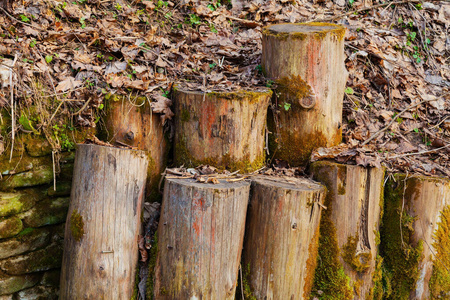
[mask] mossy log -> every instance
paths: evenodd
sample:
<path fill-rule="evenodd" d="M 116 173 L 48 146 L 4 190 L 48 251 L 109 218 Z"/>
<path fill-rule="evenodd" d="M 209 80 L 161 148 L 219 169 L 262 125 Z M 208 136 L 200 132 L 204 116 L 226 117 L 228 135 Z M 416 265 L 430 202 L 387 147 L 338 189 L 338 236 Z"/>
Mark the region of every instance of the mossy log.
<path fill-rule="evenodd" d="M 272 92 L 268 90 L 256 91 L 241 91 L 226 93 L 211 93 L 191 92 L 178 89 L 175 94 L 175 135 L 174 160 L 177 165 L 193 166 L 205 164 L 234 171 L 239 169 L 243 172 L 250 172 L 263 166 L 265 161 L 265 129 L 267 110 Z"/>
<path fill-rule="evenodd" d="M 341 124 L 342 120 L 343 97 L 347 74 L 344 64 L 345 57 L 344 50 L 344 40 L 345 28 L 339 25 L 324 23 L 307 23 L 305 24 L 280 24 L 268 26 L 263 30 L 262 47 L 262 66 L 267 78 L 275 81 L 277 88 L 273 114 L 269 114 L 269 130 L 272 134 L 270 140 L 270 149 L 275 158 L 285 160 L 293 166 L 303 165 L 308 163 L 311 152 L 318 147 L 327 147 L 334 146 L 340 143 L 342 136 Z"/>
<path fill-rule="evenodd" d="M 309 293 L 312 285 L 317 256 L 320 216 L 325 193 L 325 188 L 312 180 L 296 178 L 283 178 L 267 176 L 259 176 L 252 179 L 252 192 L 248 211 L 242 263 L 243 269 L 244 295 L 249 299 L 309 299 Z"/>
<path fill-rule="evenodd" d="M 250 183 L 245 181 L 235 182 L 227 182 L 221 180 L 219 184 L 202 184 L 190 179 L 167 179 L 165 185 L 161 215 L 158 232 L 158 250 L 153 287 L 154 299 L 234 299 L 244 235 L 246 213 L 249 196 Z"/>
<path fill-rule="evenodd" d="M 148 168 L 148 174 L 146 186 L 146 197 L 149 202 L 159 200 L 160 195 L 158 189 L 161 174 L 164 170 L 167 164 L 168 150 L 169 146 L 164 134 L 163 126 L 160 119 L 160 115 L 152 113 L 150 103 L 146 97 L 138 97 L 130 99 L 113 95 L 109 97 L 106 102 L 106 116 L 103 118 L 105 127 L 104 138 L 107 141 L 118 146 L 129 145 L 139 150 L 143 150 L 147 152 L 149 161 Z"/>
<path fill-rule="evenodd" d="M 136 270 L 138 259 L 138 236 L 141 223 L 141 215 L 148 160 L 146 154 L 142 151 L 83 144 L 77 146 L 71 195 L 71 202 L 69 208 L 65 230 L 64 251 L 61 279 L 60 299 L 130 299 L 133 293 Z"/>
<path fill-rule="evenodd" d="M 418 176 L 407 176 L 403 174 L 396 174 L 387 181 L 385 193 L 385 210 L 381 235 L 381 249 L 387 271 L 391 274 L 392 295 L 388 299 L 447 299 L 450 294 L 450 212 L 449 208 L 450 202 L 450 180 L 441 178 Z"/>
<path fill-rule="evenodd" d="M 373 299 L 373 295 L 382 292 L 378 276 L 380 271 L 377 262 L 379 239 L 379 227 L 381 222 L 383 201 L 384 168 L 365 168 L 360 166 L 344 165 L 328 162 L 316 162 L 311 165 L 311 170 L 314 179 L 326 185 L 328 192 L 325 203 L 327 209 L 322 215 L 321 235 L 319 251 L 321 263 L 316 271 L 315 290 L 320 290 L 327 296 L 335 296 L 341 299 Z M 340 284 L 337 277 L 341 266 L 345 274 L 341 279 Z M 337 248 L 330 251 L 330 247 Z M 331 254 L 333 258 L 327 257 Z"/>

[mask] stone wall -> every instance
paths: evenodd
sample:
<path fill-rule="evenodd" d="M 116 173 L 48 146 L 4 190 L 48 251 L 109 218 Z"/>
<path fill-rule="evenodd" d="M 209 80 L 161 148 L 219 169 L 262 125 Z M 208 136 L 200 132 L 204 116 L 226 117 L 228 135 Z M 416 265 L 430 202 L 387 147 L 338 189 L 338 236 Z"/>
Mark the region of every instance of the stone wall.
<path fill-rule="evenodd" d="M 44 139 L 30 135 L 22 135 L 16 140 L 12 160 L 8 159 L 10 150 L 6 147 L 5 151 L 0 156 L 0 300 L 13 299 L 58 299 L 59 287 L 59 280 L 63 248 L 64 228 L 69 201 L 74 156 L 75 152 L 64 152 L 59 155 L 59 169 L 57 164 L 57 170 L 56 191 L 53 186 L 53 165 L 50 145 Z"/>

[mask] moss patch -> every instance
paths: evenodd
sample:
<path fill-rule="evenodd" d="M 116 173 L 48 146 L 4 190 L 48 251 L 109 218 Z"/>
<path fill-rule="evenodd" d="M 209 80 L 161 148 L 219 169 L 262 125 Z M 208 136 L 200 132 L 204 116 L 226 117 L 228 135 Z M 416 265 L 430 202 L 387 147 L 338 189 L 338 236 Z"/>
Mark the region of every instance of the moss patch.
<path fill-rule="evenodd" d="M 282 77 L 276 81 L 277 85 L 277 93 L 279 93 L 282 101 L 289 101 L 293 105 L 298 105 L 298 100 L 304 98 L 312 96 L 312 90 L 310 86 L 307 82 L 302 79 L 300 75 L 292 75 L 289 77 Z"/>
<path fill-rule="evenodd" d="M 187 148 L 185 141 L 179 141 L 175 147 L 175 163 L 178 165 L 183 165 L 186 167 L 195 167 L 199 165 L 208 165 L 213 166 L 220 169 L 226 169 L 230 171 L 234 171 L 239 170 L 243 173 L 246 173 L 254 171 L 264 166 L 265 162 L 265 152 L 261 155 L 257 157 L 252 162 L 247 154 L 244 158 L 240 160 L 232 157 L 228 154 L 224 155 L 220 157 L 210 157 L 203 159 L 198 159 L 194 158 Z"/>
<path fill-rule="evenodd" d="M 155 233 L 151 246 L 149 255 L 148 268 L 147 286 L 146 293 L 146 298 L 150 300 L 154 298 L 154 290 L 155 270 L 157 257 L 158 249 L 158 242 L 157 233 Z"/>
<path fill-rule="evenodd" d="M 311 295 L 320 299 L 353 299 L 353 289 L 350 278 L 344 272 L 343 267 L 339 259 L 340 251 L 337 240 L 336 228 L 331 218 L 332 207 L 334 196 L 331 192 L 327 192 L 324 205 L 327 207 L 327 210 L 323 210 L 320 225 L 320 232 L 318 254 L 317 265 L 314 277 L 314 282 Z M 312 165 L 314 179 L 324 184 L 329 191 L 333 190 L 334 183 L 330 182 L 328 174 L 331 170 L 327 168 L 321 168 L 321 163 Z"/>
<path fill-rule="evenodd" d="M 414 191 L 414 185 L 404 181 L 406 176 L 397 174 L 392 179 L 388 181 L 385 188 L 384 198 L 385 206 L 381 231 L 381 238 L 380 251 L 381 255 L 384 259 L 384 264 L 386 268 L 386 272 L 384 275 L 384 280 L 389 281 L 385 284 L 392 287 L 392 294 L 384 299 L 408 299 L 410 292 L 415 289 L 416 283 L 419 277 L 418 265 L 422 257 L 423 244 L 420 240 L 415 246 L 411 239 L 414 233 L 413 226 L 415 218 L 407 214 L 408 200 Z M 402 214 L 402 206 L 404 207 Z"/>
<path fill-rule="evenodd" d="M 252 289 L 250 286 L 249 280 L 248 280 L 250 273 L 250 264 L 248 264 L 243 268 L 242 272 L 243 273 L 239 272 L 238 281 L 243 286 L 237 286 L 236 291 L 235 299 L 256 300 L 258 299 L 253 295 Z M 242 278 L 241 276 L 242 273 Z M 242 294 L 243 291 L 243 296 Z"/>
<path fill-rule="evenodd" d="M 364 272 L 370 267 L 370 263 L 372 258 L 371 252 L 365 253 L 361 253 L 357 254 L 357 243 L 359 239 L 358 233 L 356 236 L 348 236 L 347 243 L 343 247 L 343 254 L 342 256 L 345 262 L 351 266 L 355 271 L 360 272 Z"/>
<path fill-rule="evenodd" d="M 70 230 L 74 239 L 78 242 L 79 242 L 85 233 L 84 230 L 84 222 L 82 216 L 77 212 L 79 211 L 75 210 L 72 213 L 70 220 Z"/>
<path fill-rule="evenodd" d="M 441 213 L 440 221 L 438 224 L 438 228 L 434 234 L 434 240 L 433 247 L 435 250 L 435 255 L 432 274 L 429 284 L 430 295 L 430 299 L 446 299 L 450 294 L 450 274 L 449 270 L 450 266 L 450 206 L 446 206 Z"/>
<path fill-rule="evenodd" d="M 11 237 L 17 234 L 22 230 L 23 226 L 22 222 L 18 217 L 12 216 L 14 217 L 6 218 L 0 218 L 0 239 Z"/>

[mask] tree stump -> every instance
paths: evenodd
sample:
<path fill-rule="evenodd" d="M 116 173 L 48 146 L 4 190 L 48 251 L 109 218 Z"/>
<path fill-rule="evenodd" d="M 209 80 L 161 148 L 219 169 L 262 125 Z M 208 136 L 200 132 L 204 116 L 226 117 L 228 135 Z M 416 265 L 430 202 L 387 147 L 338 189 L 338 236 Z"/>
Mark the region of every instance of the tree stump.
<path fill-rule="evenodd" d="M 71 200 L 65 229 L 64 250 L 61 280 L 60 299 L 130 299 L 133 293 L 138 259 L 138 236 L 140 227 L 142 206 L 148 161 L 145 152 L 139 151 L 83 144 L 77 146 L 74 168 L 74 174 L 71 193 Z"/>
<path fill-rule="evenodd" d="M 153 291 L 155 299 L 234 299 L 244 234 L 246 214 L 250 187 L 250 183 L 245 181 L 229 183 L 221 179 L 220 184 L 202 184 L 190 179 L 166 179 L 161 215 L 158 232 L 158 254 L 156 264 Z"/>
<path fill-rule="evenodd" d="M 397 174 L 387 181 L 385 192 L 385 209 L 381 234 L 381 249 L 386 268 L 391 275 L 392 294 L 390 299 L 447 299 L 450 292 L 450 207 L 450 180 L 441 178 L 418 176 L 411 177 L 403 174 Z"/>
<path fill-rule="evenodd" d="M 327 210 L 322 213 L 319 253 L 320 262 L 316 270 L 314 292 L 321 291 L 326 295 L 336 297 L 336 299 L 379 299 L 373 295 L 382 292 L 380 258 L 378 258 L 379 232 L 383 205 L 382 198 L 384 178 L 384 169 L 378 168 L 366 168 L 358 166 L 344 165 L 328 162 L 316 162 L 311 165 L 311 170 L 314 179 L 326 185 L 328 192 L 325 204 Z M 345 274 L 339 273 L 341 266 Z"/>
<path fill-rule="evenodd" d="M 345 57 L 344 50 L 344 40 L 345 28 L 339 25 L 324 23 L 307 23 L 303 24 L 280 24 L 268 26 L 263 30 L 262 47 L 262 66 L 266 76 L 277 83 L 277 98 L 274 104 L 275 108 L 268 118 L 269 130 L 272 134 L 270 140 L 270 149 L 275 158 L 285 160 L 294 167 L 308 163 L 311 152 L 318 147 L 327 147 L 334 146 L 340 143 L 342 135 L 341 123 L 342 119 L 343 97 L 347 74 L 344 64 Z"/>
<path fill-rule="evenodd" d="M 106 103 L 106 115 L 104 119 L 105 127 L 105 140 L 113 144 L 121 146 L 128 145 L 139 150 L 145 150 L 148 154 L 149 163 L 148 166 L 148 174 L 146 186 L 146 197 L 149 203 L 160 199 L 160 194 L 158 188 L 161 175 L 167 164 L 168 146 L 159 114 L 154 114 L 146 97 L 137 97 L 133 99 L 128 99 L 125 97 L 117 97 L 113 94 Z"/>
<path fill-rule="evenodd" d="M 174 158 L 176 164 L 192 167 L 202 164 L 208 164 L 216 167 L 228 169 L 232 171 L 250 172 L 262 167 L 265 161 L 265 126 L 268 106 L 272 92 L 268 90 L 256 91 L 241 91 L 226 93 L 211 93 L 191 92 L 178 89 L 175 94 L 175 135 Z"/>
<path fill-rule="evenodd" d="M 309 294 L 313 280 L 315 265 L 316 265 L 321 205 L 325 195 L 325 188 L 312 180 L 295 178 L 283 178 L 267 176 L 259 176 L 252 179 L 252 191 L 247 218 L 246 232 L 242 263 L 243 271 L 244 294 L 247 299 L 283 299 L 309 299 Z"/>

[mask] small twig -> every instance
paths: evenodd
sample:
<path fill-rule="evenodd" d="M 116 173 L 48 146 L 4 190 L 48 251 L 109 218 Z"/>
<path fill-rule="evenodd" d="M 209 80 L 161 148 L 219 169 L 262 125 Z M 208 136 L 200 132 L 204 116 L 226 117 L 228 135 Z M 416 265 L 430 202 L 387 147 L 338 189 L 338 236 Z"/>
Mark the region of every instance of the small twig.
<path fill-rule="evenodd" d="M 327 210 L 327 207 L 322 204 L 323 203 L 317 202 L 317 204 L 325 210 Z"/>
<path fill-rule="evenodd" d="M 53 174 L 53 188 L 55 192 L 56 190 L 56 180 L 55 163 L 55 152 L 57 151 L 53 150 L 52 151 L 52 158 Z"/>
<path fill-rule="evenodd" d="M 450 147 L 450 144 L 448 144 L 446 145 L 435 149 L 424 151 L 411 153 L 407 153 L 393 156 L 394 157 L 388 157 L 391 159 L 402 157 L 417 155 L 427 154 L 430 153 L 434 152 Z"/>
<path fill-rule="evenodd" d="M 413 108 L 427 102 L 434 101 L 438 100 L 440 98 L 436 98 L 436 99 L 423 100 L 416 103 L 412 104 L 403 110 L 398 114 L 394 117 L 392 119 L 389 124 L 384 127 L 370 136 L 367 140 L 362 143 L 361 146 L 363 146 L 367 144 L 375 138 L 380 134 L 388 129 L 397 119 L 399 117 L 404 113 L 412 108 Z"/>
<path fill-rule="evenodd" d="M 402 1 L 386 2 L 385 3 L 374 5 L 369 7 L 365 7 L 338 15 L 327 18 L 321 19 L 316 19 L 312 21 L 330 21 L 341 18 L 345 16 L 346 16 L 364 11 L 372 10 L 381 7 L 395 5 L 399 4 L 414 3 L 419 3 L 424 1 L 422 0 L 406 0 Z M 441 1 L 439 0 L 430 0 L 431 2 L 436 1 Z"/>
<path fill-rule="evenodd" d="M 11 149 L 9 162 L 13 161 L 12 160 L 14 146 L 15 136 L 15 120 L 14 101 L 14 90 L 12 77 L 13 75 L 13 69 L 15 64 L 17 60 L 17 54 L 15 54 L 13 62 L 10 68 L 10 75 L 9 79 L 10 89 L 10 96 L 11 112 L 12 132 Z"/>
<path fill-rule="evenodd" d="M 29 24 L 21 21 L 17 19 L 8 13 L 4 8 L 0 7 L 0 8 L 8 17 L 17 22 L 24 25 L 32 27 L 37 29 L 42 30 L 42 28 L 34 25 L 33 24 Z"/>
<path fill-rule="evenodd" d="M 87 106 L 91 100 L 91 98 L 89 98 L 80 109 L 76 112 L 70 115 L 73 116 L 78 115 L 83 111 L 84 111 Z"/>

